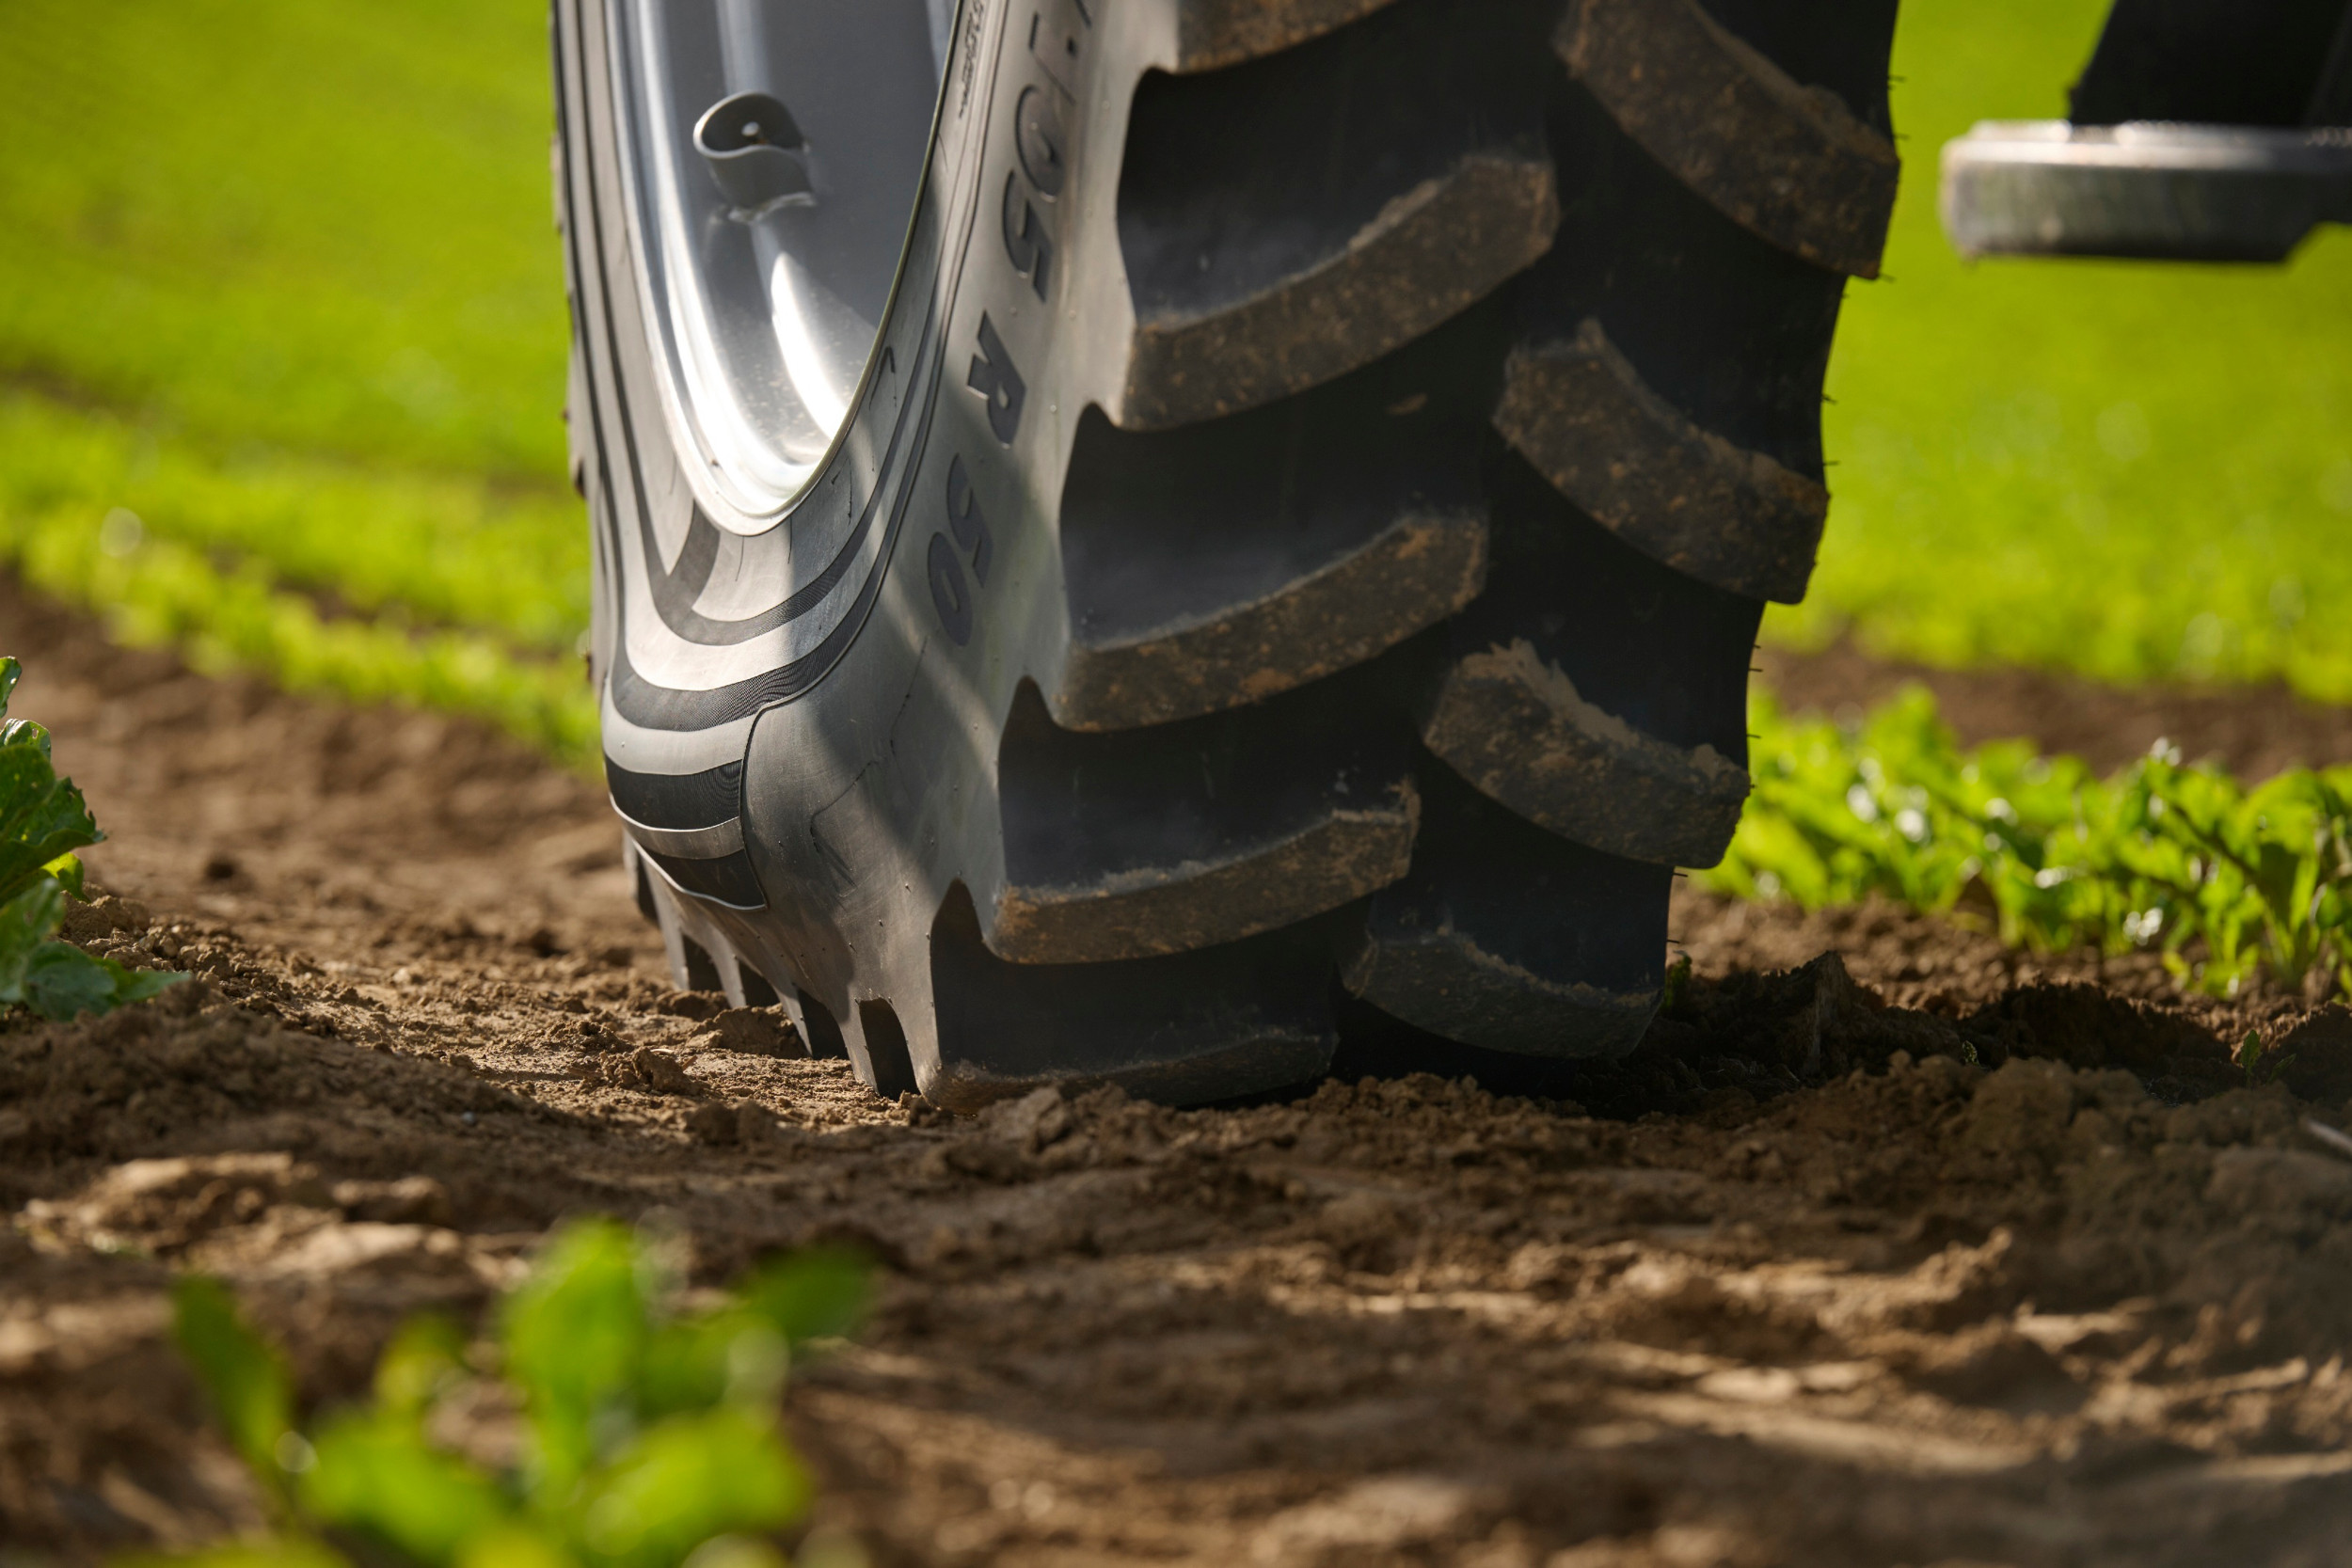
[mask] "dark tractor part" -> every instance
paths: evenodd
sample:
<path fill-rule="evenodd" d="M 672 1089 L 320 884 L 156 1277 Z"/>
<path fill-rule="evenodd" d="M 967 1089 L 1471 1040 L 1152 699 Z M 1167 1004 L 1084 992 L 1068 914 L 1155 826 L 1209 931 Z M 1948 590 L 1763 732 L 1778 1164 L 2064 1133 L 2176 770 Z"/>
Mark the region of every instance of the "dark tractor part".
<path fill-rule="evenodd" d="M 2069 121 L 1986 122 L 1947 145 L 1943 157 L 1942 216 L 1954 244 L 1966 254 L 2039 254 L 2263 262 L 2282 261 L 2316 225 L 2352 220 L 2352 9 L 2344 0 L 2117 0 L 2092 56 L 2073 91 Z"/>
<path fill-rule="evenodd" d="M 1327 1071 L 1343 1024 L 1537 1061 L 1629 1051 L 1658 1004 L 1673 869 L 1721 858 L 1747 792 L 1744 685 L 1762 604 L 1803 595 L 1824 518 L 1820 388 L 1846 279 L 1875 274 L 1897 174 L 1884 87 L 1894 0 L 557 0 L 561 187 L 575 328 L 569 421 L 596 546 L 596 647 L 607 772 L 640 902 L 662 931 L 678 982 L 788 1008 L 816 1053 L 847 1054 L 867 1084 L 962 1110 L 1046 1083 L 1105 1082 L 1185 1103 L 1279 1089 Z"/>
<path fill-rule="evenodd" d="M 2091 57 L 2070 94 L 2070 120 L 2079 126 L 2109 126 L 2135 121 L 2166 121 L 2291 129 L 2336 122 L 2312 113 L 2345 24 L 2346 0 L 2116 0 Z"/>

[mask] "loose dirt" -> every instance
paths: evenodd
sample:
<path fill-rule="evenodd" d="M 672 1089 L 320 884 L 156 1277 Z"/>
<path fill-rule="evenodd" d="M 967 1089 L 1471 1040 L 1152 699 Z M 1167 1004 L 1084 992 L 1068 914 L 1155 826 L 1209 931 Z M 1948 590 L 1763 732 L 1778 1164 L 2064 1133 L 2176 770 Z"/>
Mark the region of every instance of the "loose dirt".
<path fill-rule="evenodd" d="M 1693 977 L 1627 1063 L 1536 1080 L 1513 1062 L 1456 1059 L 1481 1077 L 1367 1078 L 1412 1041 L 1354 1042 L 1343 1076 L 1282 1102 L 1188 1111 L 1051 1090 L 965 1121 L 879 1102 L 772 1017 L 672 991 L 632 911 L 596 792 L 470 725 L 406 713 L 339 711 L 109 645 L 88 625 L 0 586 L 0 639 L 29 662 L 17 711 L 42 720 L 114 838 L 88 857 L 103 894 L 73 916 L 78 941 L 199 978 L 103 1022 L 0 1027 L 0 1560 L 74 1563 L 251 1527 L 257 1505 L 167 1343 L 166 1281 L 189 1267 L 222 1275 L 288 1350 L 314 1403 L 354 1396 L 386 1334 L 421 1307 L 478 1313 L 565 1214 L 610 1212 L 661 1229 L 716 1283 L 768 1248 L 847 1237 L 882 1260 L 881 1309 L 857 1346 L 798 1374 L 790 1419 L 824 1483 L 823 1520 L 861 1538 L 877 1563 L 1460 1563 L 1497 1568 L 1888 1563 L 2337 1563 L 2352 1519 L 2352 1168 L 2303 1125 L 2352 1117 L 2352 1015 L 2274 995 L 2185 1007 L 2146 966 L 2022 958 L 1976 935 L 1879 908 L 1812 918 L 1687 897 L 1677 913 Z M 2250 1088 L 2222 1044 L 2260 1026 L 2294 1054 L 2280 1081 Z"/>

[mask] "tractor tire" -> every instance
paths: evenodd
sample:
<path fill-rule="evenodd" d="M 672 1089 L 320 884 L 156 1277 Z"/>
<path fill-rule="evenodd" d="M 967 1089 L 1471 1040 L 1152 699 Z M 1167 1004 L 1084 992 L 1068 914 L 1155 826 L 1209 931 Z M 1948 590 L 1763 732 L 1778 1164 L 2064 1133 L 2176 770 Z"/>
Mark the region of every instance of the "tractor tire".
<path fill-rule="evenodd" d="M 1386 1016 L 1449 1041 L 1554 1060 L 1623 1054 L 1643 1036 L 1663 981 L 1674 869 L 1720 860 L 1748 793 L 1744 694 L 1762 605 L 1802 597 L 1826 514 L 1818 408 L 1845 281 L 1874 276 L 1896 188 L 1885 77 L 1895 0 L 962 0 L 906 245 L 867 375 L 820 477 L 775 516 L 714 518 L 662 383 L 644 239 L 634 228 L 611 52 L 620 0 L 555 0 L 559 201 L 575 327 L 568 417 L 596 549 L 594 654 L 607 775 L 642 909 L 660 928 L 678 983 L 789 1010 L 814 1053 L 847 1053 L 873 1087 L 962 1111 L 1047 1084 L 1110 1083 L 1173 1103 L 1263 1093 L 1327 1071 L 1343 1016 Z"/>

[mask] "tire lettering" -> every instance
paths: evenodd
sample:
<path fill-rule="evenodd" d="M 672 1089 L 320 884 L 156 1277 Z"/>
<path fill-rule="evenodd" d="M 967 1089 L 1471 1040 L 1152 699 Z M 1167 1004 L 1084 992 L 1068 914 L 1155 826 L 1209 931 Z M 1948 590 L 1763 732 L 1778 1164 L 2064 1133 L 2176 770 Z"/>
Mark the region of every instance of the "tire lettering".
<path fill-rule="evenodd" d="M 946 634 L 959 647 L 968 644 L 973 627 L 973 601 L 961 563 L 945 533 L 933 532 L 927 556 L 929 584 L 934 607 Z"/>
<path fill-rule="evenodd" d="M 1034 86 L 1023 89 L 1014 110 L 1014 139 L 1019 169 L 1008 171 L 1001 210 L 1001 230 L 1008 257 L 1016 275 L 1029 282 L 1041 301 L 1047 299 L 1055 252 L 1051 217 L 1067 179 L 1066 135 L 1061 110 L 1051 95 Z M 951 454 L 946 481 L 946 528 L 930 534 L 926 564 L 929 590 L 944 634 L 959 648 L 969 644 L 976 623 L 976 587 L 986 587 L 993 562 L 993 540 L 968 467 L 961 454 Z M 1027 388 L 990 315 L 982 312 L 965 384 L 984 399 L 990 429 L 999 443 L 1009 448 L 1018 434 Z M 1091 23 L 1088 0 L 1044 0 L 1032 14 L 1028 41 L 1033 57 L 1061 93 L 1073 98 Z"/>
<path fill-rule="evenodd" d="M 975 580 L 984 587 L 993 558 L 993 539 L 961 455 L 952 457 L 946 480 L 947 515 L 957 542 L 970 553 Z"/>
<path fill-rule="evenodd" d="M 1075 76 L 1091 23 L 1084 0 L 1047 0 L 1047 4 L 1032 14 L 1028 41 L 1033 55 L 1064 94 L 1075 98 Z"/>
<path fill-rule="evenodd" d="M 1018 430 L 1025 396 L 1025 386 L 989 316 L 984 311 L 978 326 L 977 339 L 980 352 L 972 358 L 967 374 L 967 386 L 986 399 L 990 427 L 1001 444 L 1010 446 Z"/>
<path fill-rule="evenodd" d="M 1050 200 L 1060 194 L 1066 176 L 1063 131 L 1059 112 L 1053 99 L 1034 87 L 1025 88 L 1016 105 L 1016 143 L 1022 169 L 1040 195 Z"/>
<path fill-rule="evenodd" d="M 1046 299 L 1053 245 L 1041 218 L 1028 199 L 1021 174 L 1008 173 L 1003 210 L 1003 232 L 1008 255 L 1016 274 L 1029 279 L 1040 301 Z"/>

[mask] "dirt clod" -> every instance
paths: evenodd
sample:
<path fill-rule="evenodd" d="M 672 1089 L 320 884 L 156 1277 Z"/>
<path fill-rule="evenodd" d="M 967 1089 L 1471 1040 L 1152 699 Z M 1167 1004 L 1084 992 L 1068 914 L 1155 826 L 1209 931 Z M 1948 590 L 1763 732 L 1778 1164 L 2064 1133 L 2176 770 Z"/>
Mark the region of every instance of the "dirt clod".
<path fill-rule="evenodd" d="M 718 1013 L 696 1037 L 722 1049 L 756 1055 L 805 1057 L 811 1054 L 796 1025 L 781 1007 L 728 1009 Z"/>

